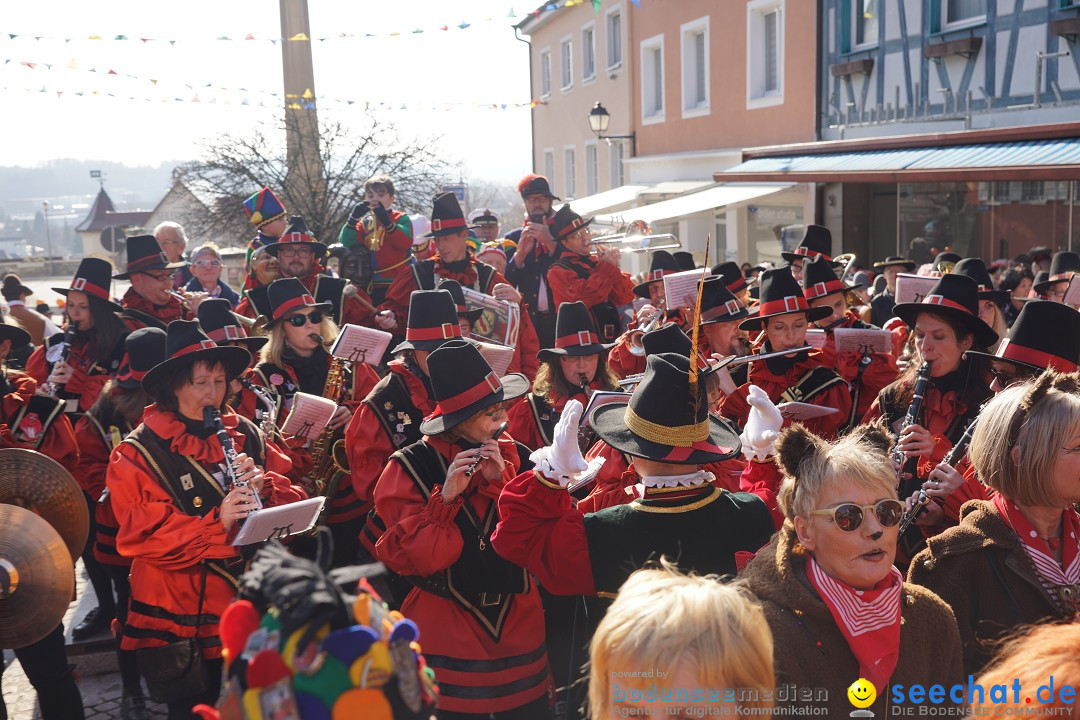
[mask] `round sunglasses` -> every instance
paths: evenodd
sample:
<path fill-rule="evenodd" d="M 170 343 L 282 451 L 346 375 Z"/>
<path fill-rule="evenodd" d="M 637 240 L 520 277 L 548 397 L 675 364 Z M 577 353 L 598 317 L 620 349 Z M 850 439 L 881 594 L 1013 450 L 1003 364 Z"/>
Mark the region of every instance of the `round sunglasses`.
<path fill-rule="evenodd" d="M 811 515 L 830 515 L 837 527 L 846 532 L 854 532 L 862 526 L 864 519 L 864 510 L 873 510 L 880 525 L 884 527 L 892 527 L 898 525 L 904 513 L 904 505 L 897 499 L 885 499 L 878 501 L 875 505 L 860 506 L 854 503 L 844 503 L 833 508 L 811 511 Z"/>
<path fill-rule="evenodd" d="M 285 321 L 297 328 L 302 327 L 309 321 L 313 324 L 317 325 L 322 322 L 324 315 L 322 311 L 316 310 L 306 314 L 298 314 L 290 317 Z"/>

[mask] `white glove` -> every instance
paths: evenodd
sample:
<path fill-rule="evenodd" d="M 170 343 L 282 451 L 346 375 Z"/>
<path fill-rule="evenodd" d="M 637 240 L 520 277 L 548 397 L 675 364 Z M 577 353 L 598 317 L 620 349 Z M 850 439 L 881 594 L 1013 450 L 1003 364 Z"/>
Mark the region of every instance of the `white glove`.
<path fill-rule="evenodd" d="M 773 447 L 783 423 L 783 416 L 764 390 L 755 385 L 750 385 L 747 400 L 751 407 L 741 438 L 744 456 L 749 460 L 763 460 L 773 454 Z"/>
<path fill-rule="evenodd" d="M 590 468 L 582 455 L 578 445 L 578 427 L 583 408 L 582 403 L 577 400 L 571 400 L 566 403 L 559 420 L 555 427 L 553 445 L 535 450 L 530 457 L 536 469 L 550 481 L 557 481 L 563 488 Z"/>

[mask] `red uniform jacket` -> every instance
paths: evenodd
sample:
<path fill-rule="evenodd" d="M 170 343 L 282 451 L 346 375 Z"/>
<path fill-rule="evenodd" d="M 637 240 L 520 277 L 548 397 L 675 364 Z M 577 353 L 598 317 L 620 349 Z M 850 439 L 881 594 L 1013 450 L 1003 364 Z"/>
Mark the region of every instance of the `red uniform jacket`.
<path fill-rule="evenodd" d="M 74 344 L 69 352 L 67 362 L 72 368 L 72 377 L 63 388 L 63 396 L 71 395 L 79 397 L 78 410 L 85 413 L 96 401 L 101 391 L 110 378 L 109 369 L 95 364 L 91 354 L 97 352 L 87 343 Z M 46 382 L 51 372 L 52 363 L 47 362 L 45 345 L 36 348 L 27 361 L 26 371 L 40 386 Z"/>
<path fill-rule="evenodd" d="M 616 266 L 606 262 L 598 262 L 586 257 L 581 256 L 559 245 L 556 254 L 555 264 L 561 261 L 582 268 L 589 273 L 589 277 L 583 278 L 573 271 L 554 264 L 548 270 L 547 281 L 552 293 L 556 309 L 562 302 L 574 302 L 579 300 L 589 307 L 608 301 L 619 307 L 632 304 L 634 299 L 633 284 L 628 275 L 624 273 Z"/>
<path fill-rule="evenodd" d="M 439 707 L 451 712 L 484 714 L 509 710 L 537 699 L 546 692 L 546 665 L 544 617 L 537 588 L 532 583 L 527 593 L 513 595 L 499 640 L 495 641 L 458 602 L 417 588 L 411 589 L 400 610 L 420 627 L 425 657 L 442 689 Z M 465 542 L 477 542 L 476 537 L 464 537 L 455 519 L 465 502 L 480 517 L 485 517 L 507 482 L 514 478 L 519 458 L 512 440 L 505 432 L 498 442 L 507 466 L 498 482 L 489 482 L 478 472 L 465 492 L 447 504 L 441 498 L 441 479 L 427 499 L 397 461 L 388 464 L 375 487 L 375 508 L 387 527 L 376 546 L 377 557 L 389 568 L 403 575 L 429 577 L 449 568 L 459 559 Z M 463 448 L 432 436 L 423 439 L 449 463 Z"/>
<path fill-rule="evenodd" d="M 630 350 L 629 336 L 632 330 L 628 330 L 620 336 L 608 356 L 608 364 L 620 379 L 636 374 L 643 373 L 646 366 L 646 355 L 634 355 Z M 674 322 L 689 338 L 692 331 L 687 321 L 680 311 L 675 310 L 668 314 L 664 322 Z M 698 343 L 698 350 L 707 357 L 711 354 L 705 334 L 699 332 Z"/>
<path fill-rule="evenodd" d="M 7 384 L 0 402 L 0 447 L 23 448 L 39 451 L 67 468 L 73 468 L 78 462 L 78 446 L 70 419 L 61 411 L 46 428 L 42 419 L 32 412 L 26 412 L 16 426 L 14 422 L 19 412 L 31 401 L 38 386 L 37 382 L 27 374 L 12 370 L 5 370 Z"/>
<path fill-rule="evenodd" d="M 859 424 L 882 389 L 896 380 L 899 371 L 896 364 L 895 354 L 889 353 L 873 353 L 869 364 L 863 366 L 861 354 L 853 352 L 837 353 L 835 346 L 835 336 L 832 328 L 826 332 L 826 341 L 820 351 L 819 360 L 823 366 L 834 370 L 852 387 L 852 393 L 858 392 L 858 404 L 854 409 L 852 426 Z M 849 310 L 845 319 L 838 327 L 844 328 L 859 327 L 868 327 L 859 318 L 854 311 Z"/>
<path fill-rule="evenodd" d="M 766 392 L 771 400 L 778 404 L 784 401 L 780 396 L 786 391 L 796 385 L 805 374 L 821 367 L 817 352 L 810 352 L 808 359 L 798 361 L 782 374 L 773 373 L 768 366 L 768 361 L 752 362 L 748 375 L 748 382 L 738 388 L 733 395 L 724 397 L 721 403 L 721 414 L 735 421 L 741 426 L 745 425 L 750 409 L 747 399 L 750 385 L 756 385 Z M 802 401 L 825 407 L 836 408 L 839 412 L 805 421 L 804 425 L 813 432 L 827 439 L 834 439 L 839 429 L 847 422 L 851 409 L 852 400 L 847 384 L 843 382 L 838 382 Z M 792 421 L 786 418 L 783 426 L 788 426 Z"/>
<path fill-rule="evenodd" d="M 183 306 L 178 298 L 171 296 L 166 304 L 158 305 L 148 300 L 135 291 L 134 287 L 130 287 L 121 300 L 123 309 L 132 309 L 150 315 L 158 320 L 166 326 L 172 321 L 179 319 L 189 320 L 193 319 L 193 314 Z M 148 324 L 132 317 L 124 317 L 123 319 L 129 330 L 133 331 L 147 326 Z"/>
<path fill-rule="evenodd" d="M 207 572 L 202 614 L 207 621 L 197 628 L 193 618 L 197 612 L 204 560 L 236 561 L 240 551 L 230 543 L 216 506 L 204 518 L 181 512 L 134 445 L 123 442 L 112 453 L 106 479 L 119 525 L 117 548 L 122 555 L 132 558 L 131 576 L 131 604 L 121 648 L 127 650 L 159 646 L 188 637 L 217 638 L 219 616 L 236 595 L 236 586 L 230 577 L 212 569 Z M 223 462 L 223 451 L 217 442 L 206 442 L 186 432 L 183 423 L 170 413 L 161 412 L 151 405 L 144 414 L 144 424 L 171 444 L 172 450 L 209 467 Z M 288 468 L 287 460 L 267 444 L 264 474 L 264 505 L 280 505 L 306 498 L 304 491 L 291 485 L 281 471 Z M 244 438 L 237 429 L 238 417 L 228 411 L 221 416 L 238 452 L 242 450 Z M 203 656 L 210 659 L 222 656 L 219 642 L 202 645 Z M 225 492 L 204 501 L 219 505 Z"/>
<path fill-rule="evenodd" d="M 411 220 L 408 215 L 396 210 L 388 210 L 393 225 L 386 229 L 381 246 L 374 249 L 375 274 L 372 281 L 374 286 L 389 287 L 400 274 L 409 272 L 407 261 L 412 257 L 412 245 L 413 241 Z M 369 246 L 367 238 L 362 235 L 362 226 L 357 223 L 357 241 Z"/>
<path fill-rule="evenodd" d="M 252 305 L 249 298 L 245 295 L 234 310 L 235 313 L 251 319 L 257 319 L 258 314 Z"/>
<path fill-rule="evenodd" d="M 79 462 L 71 471 L 81 488 L 95 501 L 95 518 L 96 536 L 89 541 L 94 542 L 94 556 L 98 562 L 121 567 L 131 567 L 131 559 L 120 555 L 116 549 L 116 537 L 119 527 L 112 505 L 111 494 L 102 495 L 106 487 L 106 477 L 111 453 L 114 448 L 113 439 L 118 442 L 132 429 L 125 424 L 121 427 L 117 426 L 115 436 L 111 427 L 100 428 L 97 422 L 88 414 L 81 416 L 74 429 L 79 448 Z M 108 442 L 103 435 L 102 431 L 109 436 Z"/>

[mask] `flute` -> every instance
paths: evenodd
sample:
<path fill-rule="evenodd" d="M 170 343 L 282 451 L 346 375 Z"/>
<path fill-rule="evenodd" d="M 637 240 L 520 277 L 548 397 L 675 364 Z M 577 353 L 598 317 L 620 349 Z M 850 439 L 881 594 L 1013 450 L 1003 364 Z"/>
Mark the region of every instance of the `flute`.
<path fill-rule="evenodd" d="M 810 344 L 798 348 L 741 356 L 732 355 L 714 364 L 710 363 L 710 369 L 731 368 L 755 362 L 812 350 L 815 349 Z M 623 387 L 639 384 L 645 373 L 638 373 L 626 377 L 618 381 L 618 386 Z"/>
<path fill-rule="evenodd" d="M 464 475 L 471 478 L 485 458 L 479 452 L 478 455 L 466 470 Z M 500 437 L 502 433 L 508 428 L 508 421 L 503 421 L 493 434 L 491 439 L 496 439 Z"/>

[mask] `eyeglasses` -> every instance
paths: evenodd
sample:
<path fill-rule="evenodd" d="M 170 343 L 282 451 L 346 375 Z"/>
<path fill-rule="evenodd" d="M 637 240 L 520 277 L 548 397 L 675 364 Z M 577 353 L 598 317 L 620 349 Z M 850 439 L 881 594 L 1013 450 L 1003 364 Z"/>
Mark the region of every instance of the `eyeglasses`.
<path fill-rule="evenodd" d="M 278 254 L 278 258 L 298 257 L 312 254 L 312 248 L 304 247 L 298 247 L 288 248 L 284 247 L 279 249 Z"/>
<path fill-rule="evenodd" d="M 176 278 L 176 272 L 171 272 L 163 274 L 157 274 L 146 272 L 148 273 L 141 273 L 148 276 L 159 282 L 172 281 Z"/>
<path fill-rule="evenodd" d="M 222 264 L 220 260 L 198 260 L 193 263 L 193 266 L 198 267 L 218 267 Z"/>
<path fill-rule="evenodd" d="M 891 499 L 884 499 L 873 505 L 861 506 L 854 503 L 844 503 L 833 508 L 811 511 L 811 515 L 830 515 L 839 529 L 846 532 L 854 532 L 862 526 L 864 519 L 864 510 L 873 510 L 880 525 L 884 527 L 893 527 L 899 523 L 904 513 L 904 506 L 899 500 Z"/>
<path fill-rule="evenodd" d="M 302 327 L 309 321 L 313 324 L 317 325 L 321 323 L 324 317 L 323 312 L 318 309 L 307 314 L 299 314 L 293 315 L 285 321 L 295 327 Z"/>
<path fill-rule="evenodd" d="M 485 415 L 491 418 L 495 418 L 507 411 L 510 403 L 506 401 L 501 401 L 491 406 L 483 412 Z"/>
<path fill-rule="evenodd" d="M 996 368 L 991 368 L 989 371 L 993 378 L 997 383 L 1003 389 L 1021 380 L 1025 377 L 1022 373 L 1007 370 L 1003 370 Z"/>

